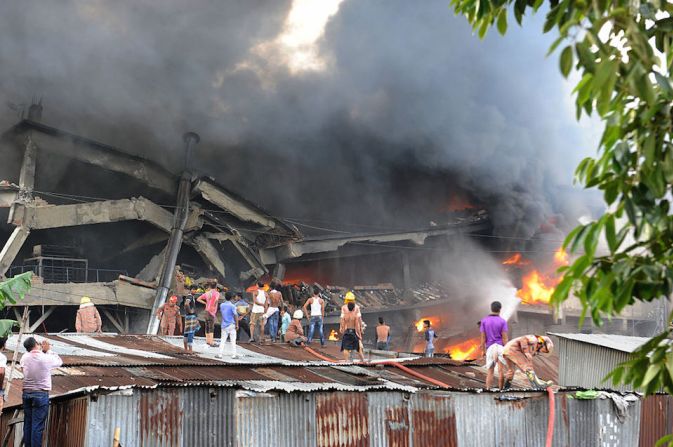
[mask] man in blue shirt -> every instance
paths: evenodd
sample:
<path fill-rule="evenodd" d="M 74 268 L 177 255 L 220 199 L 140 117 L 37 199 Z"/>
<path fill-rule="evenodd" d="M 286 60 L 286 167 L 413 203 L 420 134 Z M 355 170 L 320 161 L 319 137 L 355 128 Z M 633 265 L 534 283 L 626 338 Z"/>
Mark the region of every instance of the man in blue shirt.
<path fill-rule="evenodd" d="M 426 342 L 425 355 L 427 357 L 434 357 L 434 340 L 437 336 L 433 328 L 432 329 L 430 320 L 425 320 L 423 321 L 425 332 L 425 338 Z"/>
<path fill-rule="evenodd" d="M 222 331 L 219 354 L 215 356 L 222 359 L 225 349 L 225 343 L 228 339 L 230 340 L 231 350 L 230 354 L 232 359 L 237 358 L 236 351 L 236 337 L 238 326 L 238 315 L 236 307 L 232 301 L 234 294 L 228 291 L 225 294 L 225 302 L 220 305 L 221 321 L 221 331 Z"/>

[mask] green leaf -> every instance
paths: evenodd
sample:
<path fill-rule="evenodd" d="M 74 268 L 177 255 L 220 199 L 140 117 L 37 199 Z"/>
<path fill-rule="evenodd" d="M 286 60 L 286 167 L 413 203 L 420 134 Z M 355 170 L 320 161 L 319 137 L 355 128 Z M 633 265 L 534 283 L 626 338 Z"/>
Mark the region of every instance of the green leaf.
<path fill-rule="evenodd" d="M 655 71 L 654 74 L 655 78 L 663 93 L 666 99 L 673 99 L 673 89 L 670 82 L 668 78 L 665 77 L 659 73 Z"/>
<path fill-rule="evenodd" d="M 560 58 L 560 69 L 563 76 L 567 78 L 572 68 L 573 62 L 573 55 L 572 46 L 566 46 L 562 52 Z"/>
<path fill-rule="evenodd" d="M 615 253 L 617 249 L 617 243 L 615 227 L 615 220 L 614 215 L 610 214 L 606 220 L 605 225 L 605 235 L 607 243 L 611 253 Z"/>
<path fill-rule="evenodd" d="M 2 319 L 4 320 L 0 320 L 0 338 L 3 338 L 8 336 L 11 332 L 13 327 L 18 327 L 18 323 L 14 320 Z"/>
<path fill-rule="evenodd" d="M 31 287 L 32 272 L 27 272 L 22 274 L 21 274 L 0 283 L 0 310 L 4 307 L 6 302 L 15 303 L 17 299 L 22 299 Z"/>
<path fill-rule="evenodd" d="M 507 30 L 507 9 L 503 8 L 500 12 L 497 19 L 497 28 L 500 34 L 504 36 Z"/>

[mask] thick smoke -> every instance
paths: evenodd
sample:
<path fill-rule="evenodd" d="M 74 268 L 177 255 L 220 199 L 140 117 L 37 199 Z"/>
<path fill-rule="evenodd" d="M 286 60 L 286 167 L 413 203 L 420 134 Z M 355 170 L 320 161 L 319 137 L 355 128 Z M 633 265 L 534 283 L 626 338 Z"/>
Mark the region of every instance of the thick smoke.
<path fill-rule="evenodd" d="M 539 20 L 528 24 L 526 31 L 514 27 L 505 39 L 492 34 L 483 43 L 473 36 L 464 19 L 454 17 L 446 0 L 411 2 L 404 0 L 345 0 L 329 22 L 315 49 L 325 63 L 325 70 L 294 72 L 287 67 L 285 56 L 270 44 L 281 34 L 291 1 L 118 1 L 114 2 L 71 0 L 48 3 L 29 0 L 4 4 L 0 17 L 0 100 L 20 106 L 35 97 L 44 97 L 44 122 L 153 158 L 177 171 L 182 160 L 180 134 L 193 129 L 202 135 L 195 167 L 281 216 L 319 222 L 325 220 L 369 225 L 344 229 L 398 228 L 428 223 L 428 215 L 443 208 L 456 191 L 487 207 L 499 233 L 529 235 L 558 207 L 550 199 L 569 184 L 572 168 L 582 153 L 582 140 L 565 97 L 568 93 L 556 67 L 556 57 L 544 58 L 550 40 L 541 36 Z M 7 109 L 0 116 L 3 129 L 15 122 L 17 112 Z"/>

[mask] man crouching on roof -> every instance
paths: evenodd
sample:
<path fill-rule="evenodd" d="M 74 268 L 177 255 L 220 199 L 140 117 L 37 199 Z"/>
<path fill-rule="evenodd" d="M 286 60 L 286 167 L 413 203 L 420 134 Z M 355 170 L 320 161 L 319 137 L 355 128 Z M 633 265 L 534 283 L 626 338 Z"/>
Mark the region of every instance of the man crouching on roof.
<path fill-rule="evenodd" d="M 504 346 L 503 355 L 507 364 L 507 371 L 505 379 L 504 389 L 509 389 L 515 373 L 516 368 L 520 369 L 526 376 L 534 388 L 545 388 L 553 384 L 551 381 L 547 382 L 538 378 L 534 370 L 533 363 L 533 357 L 539 354 L 551 354 L 553 350 L 553 342 L 548 336 L 530 335 L 525 335 L 511 340 Z"/>

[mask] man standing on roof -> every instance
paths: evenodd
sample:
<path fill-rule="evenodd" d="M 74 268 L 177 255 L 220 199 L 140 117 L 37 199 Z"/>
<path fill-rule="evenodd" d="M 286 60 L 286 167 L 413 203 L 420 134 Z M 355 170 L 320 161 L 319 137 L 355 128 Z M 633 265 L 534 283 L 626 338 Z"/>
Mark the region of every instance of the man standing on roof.
<path fill-rule="evenodd" d="M 178 328 L 178 333 L 183 333 L 182 322 L 180 314 L 180 309 L 177 303 L 178 301 L 178 297 L 174 295 L 169 298 L 168 302 L 161 305 L 157 310 L 156 315 L 157 319 L 160 319 L 160 334 L 166 336 L 171 336 L 175 335 L 176 324 Z"/>
<path fill-rule="evenodd" d="M 215 320 L 217 311 L 217 307 L 220 296 L 220 294 L 217 289 L 217 282 L 211 279 L 206 285 L 206 290 L 202 295 L 197 298 L 197 302 L 204 304 L 206 306 L 205 319 L 205 326 L 206 342 L 208 346 L 214 346 L 214 334 Z"/>
<path fill-rule="evenodd" d="M 356 351 L 363 363 L 365 360 L 362 350 L 360 349 L 362 337 L 362 325 L 361 314 L 358 307 L 355 303 L 355 297 L 350 291 L 345 298 L 345 304 L 342 310 L 340 321 L 340 333 L 342 336 L 341 351 L 344 352 L 344 359 L 346 362 L 350 361 L 351 352 Z"/>
<path fill-rule="evenodd" d="M 250 341 L 251 336 L 249 320 L 249 316 L 251 308 L 250 304 L 244 299 L 242 293 L 238 290 L 234 295 L 235 305 L 239 316 L 238 321 L 239 327 L 237 333 L 237 339 L 240 340 L 242 339 L 241 334 L 245 333 Z"/>
<path fill-rule="evenodd" d="M 539 379 L 534 370 L 533 361 L 533 357 L 539 354 L 551 354 L 553 351 L 553 342 L 548 336 L 530 335 L 525 335 L 511 340 L 505 345 L 503 355 L 507 364 L 506 380 L 504 385 L 504 389 L 509 389 L 517 368 L 521 370 L 526 376 L 534 388 L 545 388 L 551 385 L 551 381 L 547 382 Z"/>
<path fill-rule="evenodd" d="M 227 339 L 229 339 L 231 348 L 230 353 L 232 359 L 237 358 L 236 349 L 236 338 L 238 327 L 238 315 L 236 307 L 232 301 L 234 296 L 232 292 L 227 291 L 225 294 L 225 302 L 220 305 L 221 321 L 221 336 L 219 354 L 216 355 L 217 358 L 222 358 L 225 353 L 225 347 Z"/>
<path fill-rule="evenodd" d="M 185 319 L 183 341 L 185 350 L 189 351 L 193 351 L 193 342 L 195 334 L 201 329 L 196 314 L 196 309 L 195 296 L 198 292 L 198 285 L 193 284 L 189 287 L 190 291 L 190 294 L 186 295 L 183 300 L 183 307 L 185 314 Z"/>
<path fill-rule="evenodd" d="M 325 339 L 323 330 L 324 312 L 324 301 L 320 296 L 320 290 L 317 286 L 313 286 L 313 296 L 307 299 L 307 300 L 303 306 L 303 313 L 310 315 L 309 324 L 308 343 L 309 345 L 312 341 L 316 325 L 318 328 L 321 346 L 325 346 Z M 308 308 L 310 305 L 310 314 L 308 312 Z"/>
<path fill-rule="evenodd" d="M 284 306 L 282 294 L 279 289 L 280 289 L 281 285 L 277 280 L 271 283 L 271 290 L 268 295 L 268 300 L 269 304 L 264 315 L 265 320 L 268 322 L 269 332 L 273 343 L 275 343 L 278 337 L 280 314 L 280 308 Z"/>
<path fill-rule="evenodd" d="M 268 298 L 264 288 L 265 287 L 264 283 L 260 281 L 257 285 L 258 289 L 253 294 L 253 304 L 250 319 L 251 342 L 259 342 L 263 340 L 264 336 L 264 332 L 263 317 L 268 307 Z M 258 334 L 256 339 L 255 336 L 256 332 Z"/>
<path fill-rule="evenodd" d="M 376 328 L 377 339 L 377 343 L 376 348 L 379 350 L 389 350 L 390 332 L 390 326 L 386 325 L 383 318 L 379 316 L 378 320 L 378 324 Z"/>
<path fill-rule="evenodd" d="M 498 364 L 499 373 L 498 386 L 501 390 L 504 385 L 504 371 L 506 364 L 503 356 L 504 346 L 508 341 L 508 329 L 507 322 L 500 316 L 500 312 L 502 305 L 498 300 L 491 303 L 491 314 L 481 320 L 480 325 L 480 331 L 481 349 L 486 359 L 485 366 L 487 370 L 486 385 L 486 389 L 490 389 L 492 385 L 495 368 Z"/>
<path fill-rule="evenodd" d="M 85 296 L 81 298 L 80 306 L 77 312 L 75 325 L 77 333 L 100 333 L 102 330 L 102 321 L 99 313 L 92 302 L 90 298 Z"/>
<path fill-rule="evenodd" d="M 426 341 L 425 356 L 428 357 L 434 357 L 434 339 L 437 338 L 436 333 L 432 327 L 430 320 L 425 319 L 427 320 L 423 320 L 425 340 Z"/>
<path fill-rule="evenodd" d="M 21 357 L 20 364 L 23 374 L 23 409 L 24 413 L 23 430 L 23 442 L 25 447 L 41 447 L 45 423 L 49 409 L 49 392 L 52 386 L 51 370 L 62 366 L 62 361 L 59 356 L 51 351 L 49 341 L 45 339 L 40 346 L 34 337 L 28 337 L 24 342 L 24 347 L 27 352 Z"/>

